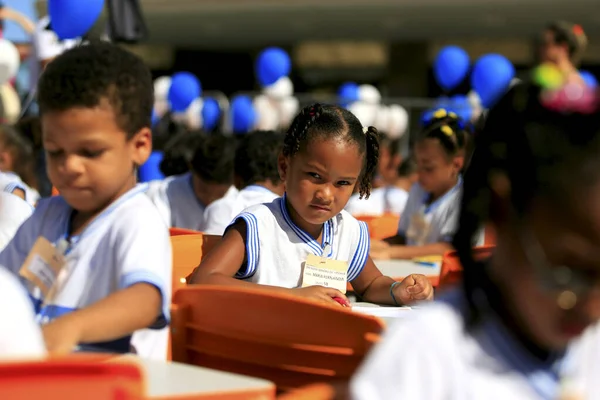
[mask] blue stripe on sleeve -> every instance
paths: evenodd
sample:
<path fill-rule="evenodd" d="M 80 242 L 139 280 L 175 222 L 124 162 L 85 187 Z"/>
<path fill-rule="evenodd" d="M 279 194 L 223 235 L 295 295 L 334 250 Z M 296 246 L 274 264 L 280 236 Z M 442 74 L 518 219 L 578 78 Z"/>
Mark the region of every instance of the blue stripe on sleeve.
<path fill-rule="evenodd" d="M 260 246 L 258 230 L 258 222 L 255 215 L 248 213 L 243 213 L 237 216 L 232 225 L 240 219 L 244 220 L 247 228 L 246 247 L 246 256 L 247 260 L 246 265 L 241 267 L 236 274 L 234 278 L 241 279 L 246 279 L 252 277 L 256 272 L 258 266 L 259 258 Z"/>
<path fill-rule="evenodd" d="M 370 245 L 370 238 L 368 228 L 366 222 L 359 221 L 359 236 L 357 249 L 355 253 L 349 266 L 348 273 L 347 281 L 351 281 L 359 276 L 367 262 L 369 253 Z"/>

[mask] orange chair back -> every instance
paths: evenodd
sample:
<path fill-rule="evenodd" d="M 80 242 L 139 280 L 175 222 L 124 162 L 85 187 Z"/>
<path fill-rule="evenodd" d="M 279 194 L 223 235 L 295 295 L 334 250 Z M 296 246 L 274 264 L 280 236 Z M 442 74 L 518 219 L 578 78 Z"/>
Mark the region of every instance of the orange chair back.
<path fill-rule="evenodd" d="M 186 287 L 186 278 L 200 263 L 204 255 L 212 249 L 221 238 L 220 236 L 206 235 L 200 232 L 175 228 L 170 229 L 173 260 L 172 289 L 172 293 L 182 287 Z"/>
<path fill-rule="evenodd" d="M 114 363 L 102 362 L 94 357 L 73 356 L 64 358 L 35 361 L 0 362 L 0 399 L 37 400 L 41 399 L 56 400 L 78 400 L 82 399 L 91 400 L 140 400 L 145 398 L 144 382 L 141 370 L 137 365 L 130 363 Z"/>
<path fill-rule="evenodd" d="M 58 196 L 59 194 L 58 190 L 54 187 L 52 187 L 51 195 L 54 196 Z"/>
<path fill-rule="evenodd" d="M 396 235 L 398 231 L 398 227 L 400 216 L 393 214 L 384 214 L 386 215 L 376 217 L 370 216 L 358 216 L 355 218 L 366 223 L 367 223 L 371 239 L 376 240 L 382 240 Z"/>
<path fill-rule="evenodd" d="M 319 383 L 317 384 L 309 385 L 305 387 L 285 393 L 277 397 L 277 400 L 334 400 L 336 397 L 336 391 L 335 387 L 330 384 L 324 383 Z"/>
<path fill-rule="evenodd" d="M 439 283 L 440 287 L 456 284 L 462 280 L 463 269 L 456 251 L 450 251 L 443 256 L 440 274 Z M 473 249 L 475 259 L 482 260 L 490 257 L 495 246 L 483 246 Z"/>
<path fill-rule="evenodd" d="M 349 379 L 379 336 L 384 327 L 380 320 L 371 316 L 357 314 L 343 308 L 328 306 L 287 294 L 269 292 L 255 288 L 203 285 L 181 288 L 173 297 L 172 330 L 172 358 L 176 361 L 262 378 L 275 383 L 279 390 L 288 390 L 314 383 Z"/>

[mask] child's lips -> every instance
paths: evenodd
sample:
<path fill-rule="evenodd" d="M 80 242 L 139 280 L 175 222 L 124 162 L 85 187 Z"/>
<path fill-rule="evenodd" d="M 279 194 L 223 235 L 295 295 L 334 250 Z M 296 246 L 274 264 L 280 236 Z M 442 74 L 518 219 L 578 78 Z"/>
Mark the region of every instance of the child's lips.
<path fill-rule="evenodd" d="M 314 204 L 311 204 L 310 207 L 319 211 L 329 212 L 332 210 L 328 207 Z"/>

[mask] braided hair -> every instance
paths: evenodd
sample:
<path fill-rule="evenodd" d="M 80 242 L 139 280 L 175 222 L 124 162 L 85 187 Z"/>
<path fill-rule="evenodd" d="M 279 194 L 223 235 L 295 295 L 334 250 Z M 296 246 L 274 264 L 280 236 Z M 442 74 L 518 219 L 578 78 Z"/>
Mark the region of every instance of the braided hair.
<path fill-rule="evenodd" d="M 572 190 L 597 183 L 600 176 L 600 114 L 559 113 L 546 108 L 541 101 L 541 89 L 532 83 L 523 83 L 512 88 L 489 113 L 482 131 L 475 138 L 475 147 L 470 166 L 465 172 L 458 231 L 453 242 L 464 270 L 463 280 L 464 290 L 469 308 L 467 316 L 467 328 L 472 327 L 480 321 L 483 313 L 478 297 L 484 293 L 491 303 L 501 304 L 501 293 L 489 276 L 485 263 L 476 261 L 473 254 L 473 243 L 480 228 L 490 222 L 497 224 L 502 223 L 502 214 L 497 207 L 499 198 L 507 197 L 513 211 L 511 218 L 522 219 L 530 211 L 534 198 L 542 197 L 561 205 L 564 209 L 573 208 L 572 198 L 568 195 Z M 510 195 L 503 196 L 492 189 L 498 178 L 505 178 L 509 183 Z"/>
<path fill-rule="evenodd" d="M 364 166 L 360 177 L 358 189 L 361 198 L 368 198 L 372 188 L 372 179 L 375 174 L 379 158 L 379 133 L 375 127 L 364 128 L 356 116 L 346 109 L 337 106 L 329 105 L 314 104 L 304 108 L 294 119 L 284 138 L 283 153 L 284 157 L 292 157 L 297 153 L 305 149 L 309 141 L 319 138 L 331 139 L 336 138 L 342 138 L 357 145 L 360 153 L 364 155 Z"/>
<path fill-rule="evenodd" d="M 432 119 L 428 121 L 418 136 L 417 141 L 421 141 L 427 139 L 434 139 L 438 140 L 448 157 L 451 158 L 461 155 L 467 155 L 465 153 L 469 140 L 469 132 L 463 122 L 455 113 L 446 111 L 445 109 L 440 109 L 433 113 Z"/>

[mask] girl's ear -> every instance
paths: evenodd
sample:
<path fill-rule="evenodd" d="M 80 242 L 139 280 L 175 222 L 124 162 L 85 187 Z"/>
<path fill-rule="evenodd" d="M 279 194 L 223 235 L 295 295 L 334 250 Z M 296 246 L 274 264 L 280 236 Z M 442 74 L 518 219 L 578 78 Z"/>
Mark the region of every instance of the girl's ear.
<path fill-rule="evenodd" d="M 0 171 L 12 171 L 13 169 L 13 158 L 9 151 L 3 151 L 1 152 L 0 153 Z"/>
<path fill-rule="evenodd" d="M 454 168 L 457 173 L 460 173 L 462 170 L 464 166 L 464 156 L 457 156 L 456 158 L 455 156 L 452 162 Z"/>
<path fill-rule="evenodd" d="M 281 152 L 278 157 L 278 162 L 277 160 L 279 176 L 282 182 L 285 182 L 287 176 L 289 165 L 289 157 L 285 157 Z"/>

